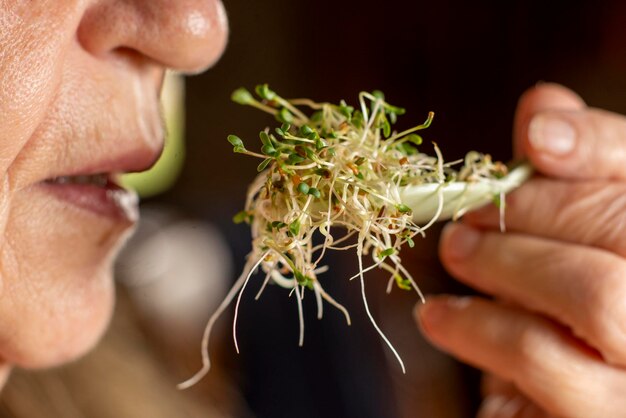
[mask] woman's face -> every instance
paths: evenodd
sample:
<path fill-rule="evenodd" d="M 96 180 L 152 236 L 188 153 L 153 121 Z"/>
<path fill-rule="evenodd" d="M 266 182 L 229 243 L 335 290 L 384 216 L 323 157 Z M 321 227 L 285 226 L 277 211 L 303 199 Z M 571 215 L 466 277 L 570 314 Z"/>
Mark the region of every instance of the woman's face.
<path fill-rule="evenodd" d="M 7 369 L 12 363 L 29 368 L 55 365 L 80 355 L 95 344 L 109 320 L 113 303 L 112 260 L 137 219 L 136 198 L 115 185 L 115 174 L 146 169 L 156 160 L 163 146 L 163 135 L 158 102 L 159 91 L 165 67 L 188 72 L 199 72 L 211 65 L 220 55 L 226 42 L 226 19 L 220 0 L 0 0 L 0 234 L 0 359 Z"/>

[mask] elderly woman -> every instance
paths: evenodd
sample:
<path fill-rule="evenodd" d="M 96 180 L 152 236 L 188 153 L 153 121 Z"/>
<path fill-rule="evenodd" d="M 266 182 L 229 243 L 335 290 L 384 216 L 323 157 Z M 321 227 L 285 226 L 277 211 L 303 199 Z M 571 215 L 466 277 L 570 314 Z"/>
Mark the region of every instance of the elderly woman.
<path fill-rule="evenodd" d="M 226 19 L 219 0 L 21 0 L 0 2 L 0 189 L 0 353 L 4 378 L 12 366 L 36 368 L 60 364 L 81 355 L 95 344 L 109 321 L 113 302 L 111 262 L 136 220 L 136 199 L 116 184 L 117 174 L 146 169 L 157 159 L 163 143 L 157 96 L 166 67 L 185 72 L 201 72 L 218 58 L 226 41 Z M 517 153 L 530 159 L 542 174 L 512 195 L 507 212 L 508 234 L 497 233 L 498 214 L 490 208 L 468 216 L 463 224 L 448 227 L 441 244 L 442 260 L 454 276 L 491 295 L 495 299 L 434 297 L 418 311 L 425 334 L 438 346 L 487 371 L 486 391 L 489 395 L 481 412 L 483 417 L 620 417 L 626 409 L 626 303 L 624 201 L 626 170 L 626 123 L 622 117 L 586 107 L 577 95 L 552 84 L 532 89 L 520 102 L 515 132 Z"/>
<path fill-rule="evenodd" d="M 0 2 L 0 211 L 0 354 L 4 379 L 12 366 L 31 368 L 47 367 L 71 360 L 93 347 L 105 329 L 111 314 L 114 296 L 111 269 L 115 254 L 128 235 L 137 219 L 137 201 L 133 194 L 116 185 L 116 176 L 121 173 L 146 169 L 157 159 L 163 146 L 163 136 L 158 99 L 162 79 L 167 68 L 192 73 L 203 71 L 219 57 L 226 43 L 227 24 L 223 7 L 219 0 L 152 0 L 148 1 L 90 0 L 19 1 Z"/>

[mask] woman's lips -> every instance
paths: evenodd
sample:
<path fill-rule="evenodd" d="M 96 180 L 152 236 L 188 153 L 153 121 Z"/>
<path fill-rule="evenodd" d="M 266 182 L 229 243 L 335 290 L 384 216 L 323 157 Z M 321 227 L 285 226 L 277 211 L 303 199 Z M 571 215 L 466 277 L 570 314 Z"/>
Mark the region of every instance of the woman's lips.
<path fill-rule="evenodd" d="M 138 199 L 136 193 L 121 187 L 114 182 L 109 174 L 98 174 L 94 175 L 64 176 L 46 180 L 40 184 L 44 189 L 58 198 L 78 207 L 96 214 L 117 220 L 135 222 L 138 218 Z"/>

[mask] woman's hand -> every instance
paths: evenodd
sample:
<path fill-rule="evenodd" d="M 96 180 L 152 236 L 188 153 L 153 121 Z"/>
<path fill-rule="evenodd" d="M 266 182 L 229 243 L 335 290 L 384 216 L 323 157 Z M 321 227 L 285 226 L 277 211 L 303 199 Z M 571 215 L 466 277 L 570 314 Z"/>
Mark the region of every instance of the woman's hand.
<path fill-rule="evenodd" d="M 494 300 L 476 297 L 460 298 L 445 296 L 434 297 L 418 309 L 418 316 L 424 333 L 434 344 L 488 373 L 485 383 L 486 399 L 479 417 L 564 417 L 573 418 L 626 417 L 626 117 L 587 107 L 579 97 L 563 87 L 547 84 L 532 89 L 522 97 L 517 111 L 515 127 L 515 148 L 518 156 L 526 156 L 543 176 L 537 176 L 507 198 L 506 216 L 507 234 L 498 232 L 498 210 L 492 207 L 468 215 L 462 224 L 450 224 L 443 234 L 440 250 L 442 261 L 450 273 L 465 283 L 493 296 Z"/>

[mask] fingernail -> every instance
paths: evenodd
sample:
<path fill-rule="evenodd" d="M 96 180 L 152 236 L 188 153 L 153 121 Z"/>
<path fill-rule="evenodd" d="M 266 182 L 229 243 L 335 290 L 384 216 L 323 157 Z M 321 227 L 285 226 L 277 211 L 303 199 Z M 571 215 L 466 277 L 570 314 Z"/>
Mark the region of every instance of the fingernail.
<path fill-rule="evenodd" d="M 418 322 L 423 329 L 428 332 L 437 329 L 440 325 L 444 326 L 447 319 L 446 318 L 450 313 L 467 308 L 471 303 L 471 297 L 467 297 L 445 296 L 446 297 L 427 298 L 425 303 L 417 305 L 416 314 Z"/>
<path fill-rule="evenodd" d="M 534 116 L 529 125 L 528 135 L 530 144 L 535 150 L 548 153 L 557 156 L 563 156 L 571 152 L 574 148 L 576 140 L 576 131 L 573 125 L 564 119 L 551 115 L 539 114 Z"/>
<path fill-rule="evenodd" d="M 464 259 L 471 255 L 477 246 L 480 239 L 481 235 L 478 231 L 463 224 L 455 223 L 450 223 L 445 228 L 442 234 L 443 241 L 447 247 L 446 251 L 452 259 Z"/>
<path fill-rule="evenodd" d="M 509 400 L 508 398 L 502 395 L 490 395 L 484 399 L 481 405 L 478 413 L 476 418 L 493 418 L 497 417 L 500 410 L 506 405 Z"/>
<path fill-rule="evenodd" d="M 482 403 L 476 418 L 513 418 L 524 406 L 527 403 L 519 396 L 512 398 L 499 394 L 492 395 L 489 395 Z"/>
<path fill-rule="evenodd" d="M 468 307 L 469 307 L 473 300 L 472 297 L 468 296 L 449 296 L 447 300 L 447 303 L 450 308 L 457 310 L 462 310 Z"/>
<path fill-rule="evenodd" d="M 418 305 L 416 312 L 416 316 L 419 325 L 423 332 L 431 336 L 433 330 L 436 330 L 444 320 L 447 308 L 443 302 L 439 300 L 429 300 L 427 299 L 425 303 Z"/>

